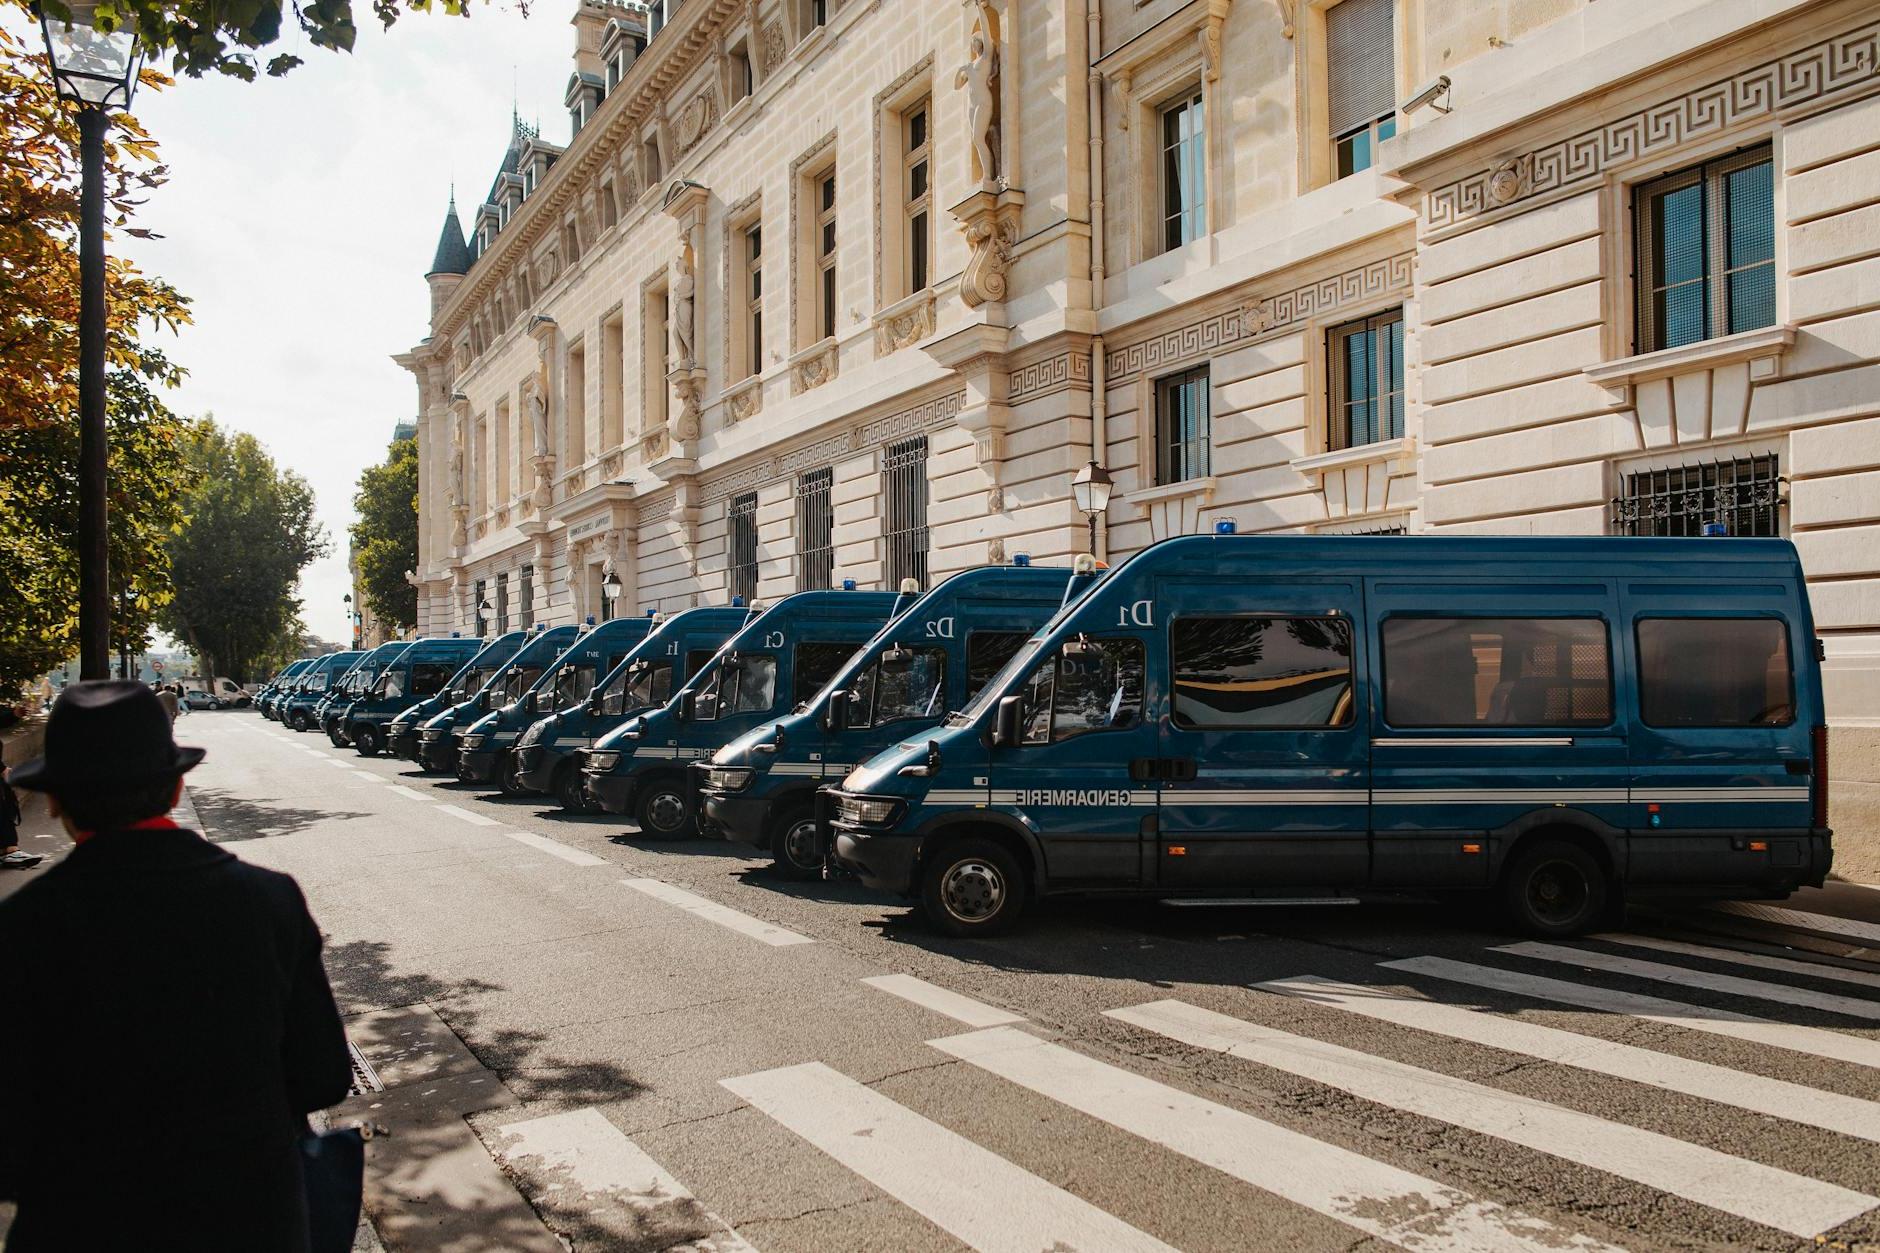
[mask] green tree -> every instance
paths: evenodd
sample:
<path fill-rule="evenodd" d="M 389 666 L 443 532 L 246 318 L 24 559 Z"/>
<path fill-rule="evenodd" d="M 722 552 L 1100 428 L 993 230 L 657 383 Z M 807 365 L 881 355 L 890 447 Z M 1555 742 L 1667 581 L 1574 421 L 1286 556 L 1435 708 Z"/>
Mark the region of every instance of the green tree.
<path fill-rule="evenodd" d="M 202 421 L 186 447 L 194 481 L 185 501 L 188 518 L 168 543 L 174 599 L 161 612 L 159 624 L 184 641 L 201 658 L 206 675 L 223 675 L 244 683 L 250 679 L 256 663 L 272 655 L 299 626 L 300 601 L 293 595 L 302 568 L 331 549 L 314 514 L 314 493 L 301 475 L 279 468 L 253 435 L 223 431 L 211 418 Z"/>
<path fill-rule="evenodd" d="M 417 506 L 419 464 L 416 439 L 393 440 L 386 461 L 363 471 L 354 501 L 357 517 L 350 530 L 366 606 L 382 621 L 406 631 L 416 625 L 417 594 L 404 575 L 417 566 L 418 519 Z"/>

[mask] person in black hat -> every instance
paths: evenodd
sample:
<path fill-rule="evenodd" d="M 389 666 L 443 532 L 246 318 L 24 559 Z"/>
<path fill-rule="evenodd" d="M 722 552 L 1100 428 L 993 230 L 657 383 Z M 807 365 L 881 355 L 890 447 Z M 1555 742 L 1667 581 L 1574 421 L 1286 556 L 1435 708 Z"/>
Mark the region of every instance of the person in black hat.
<path fill-rule="evenodd" d="M 310 1238 L 299 1145 L 309 1112 L 339 1103 L 348 1093 L 352 1070 L 341 1023 L 321 959 L 321 936 L 293 879 L 246 863 L 168 820 L 188 772 L 205 754 L 173 743 L 169 719 L 153 692 L 135 681 L 100 681 L 71 684 L 56 702 L 47 725 L 45 757 L 12 770 L 13 785 L 44 792 L 77 847 L 0 905 L 0 951 L 22 958 L 0 966 L 0 1075 L 33 1077 L 0 1084 L 0 1196 L 18 1201 L 7 1253 L 183 1249 L 303 1252 Z"/>

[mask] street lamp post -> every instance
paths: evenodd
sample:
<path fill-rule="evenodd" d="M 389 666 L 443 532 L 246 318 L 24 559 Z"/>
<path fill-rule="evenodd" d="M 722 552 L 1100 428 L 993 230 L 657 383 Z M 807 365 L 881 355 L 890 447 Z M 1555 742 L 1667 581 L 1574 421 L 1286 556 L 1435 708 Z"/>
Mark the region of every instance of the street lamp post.
<path fill-rule="evenodd" d="M 623 591 L 623 585 L 617 574 L 611 569 L 605 573 L 601 587 L 605 603 L 605 617 L 610 620 L 615 616 L 618 601 Z"/>
<path fill-rule="evenodd" d="M 109 124 L 109 109 L 127 109 L 136 80 L 139 55 L 133 33 L 118 27 L 103 30 L 94 24 L 95 3 L 68 2 L 70 20 L 62 20 L 41 9 L 40 15 L 56 89 L 61 98 L 77 105 L 81 160 L 79 380 L 80 406 L 79 628 L 81 680 L 110 677 L 110 627 L 107 496 L 107 440 L 105 386 L 106 330 L 104 233 L 104 137 Z"/>
<path fill-rule="evenodd" d="M 343 596 L 343 602 L 352 639 L 352 647 L 356 650 L 361 646 L 360 618 L 355 613 L 353 607 L 353 597 L 348 593 Z"/>
<path fill-rule="evenodd" d="M 1097 554 L 1097 519 L 1106 511 L 1114 486 L 1113 481 L 1107 471 L 1093 459 L 1077 472 L 1072 483 L 1074 496 L 1078 509 L 1087 516 L 1089 528 L 1089 551 L 1094 558 Z"/>
<path fill-rule="evenodd" d="M 479 638 L 483 638 L 487 629 L 487 625 L 493 618 L 494 607 L 486 596 L 478 604 L 476 608 L 477 633 Z"/>

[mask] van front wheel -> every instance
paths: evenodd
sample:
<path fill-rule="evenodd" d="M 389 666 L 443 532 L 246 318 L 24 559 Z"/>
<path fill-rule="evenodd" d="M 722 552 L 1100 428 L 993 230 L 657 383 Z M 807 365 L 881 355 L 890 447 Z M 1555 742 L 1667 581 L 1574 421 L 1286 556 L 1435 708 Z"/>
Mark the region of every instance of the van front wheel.
<path fill-rule="evenodd" d="M 988 936 L 1003 933 L 1015 925 L 1023 911 L 1029 886 L 1023 871 L 1011 853 L 991 839 L 969 838 L 943 844 L 923 865 L 920 897 L 928 920 L 943 933 L 961 937 Z"/>
<path fill-rule="evenodd" d="M 642 786 L 636 807 L 636 816 L 642 837 L 658 839 L 679 839 L 691 835 L 692 816 L 683 784 L 676 779 L 657 779 Z"/>
<path fill-rule="evenodd" d="M 356 750 L 361 756 L 370 757 L 378 755 L 382 747 L 378 730 L 369 724 L 360 726 L 354 734 L 353 740 Z"/>
<path fill-rule="evenodd" d="M 782 877 L 793 880 L 809 880 L 821 877 L 824 855 L 819 830 L 813 814 L 806 810 L 790 812 L 777 826 L 771 838 L 771 847 L 776 870 Z"/>
<path fill-rule="evenodd" d="M 1503 907 L 1518 930 L 1542 938 L 1567 938 L 1594 930 L 1605 913 L 1611 886 L 1596 859 L 1582 847 L 1562 840 L 1543 840 L 1523 850 L 1504 871 L 1500 889 Z"/>

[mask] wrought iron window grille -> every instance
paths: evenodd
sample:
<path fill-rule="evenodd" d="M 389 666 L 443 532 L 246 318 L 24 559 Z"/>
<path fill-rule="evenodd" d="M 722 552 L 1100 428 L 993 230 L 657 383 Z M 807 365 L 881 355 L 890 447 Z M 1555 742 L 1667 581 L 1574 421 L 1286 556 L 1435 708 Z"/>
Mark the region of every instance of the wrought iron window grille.
<path fill-rule="evenodd" d="M 1780 474 L 1778 454 L 1765 454 L 1624 473 L 1622 494 L 1610 502 L 1613 529 L 1620 535 L 1655 537 L 1701 537 L 1707 524 L 1722 523 L 1730 536 L 1776 537 L 1781 535 L 1781 511 L 1786 504 L 1787 479 Z"/>

